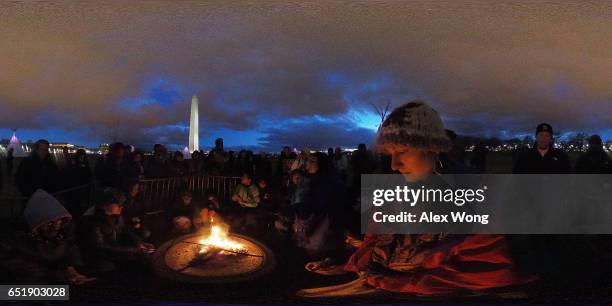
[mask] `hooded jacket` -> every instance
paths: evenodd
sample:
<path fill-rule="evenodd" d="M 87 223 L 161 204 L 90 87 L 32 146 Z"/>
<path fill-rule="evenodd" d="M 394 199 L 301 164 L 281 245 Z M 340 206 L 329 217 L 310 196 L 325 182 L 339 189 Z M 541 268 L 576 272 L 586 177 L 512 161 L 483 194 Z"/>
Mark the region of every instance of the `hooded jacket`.
<path fill-rule="evenodd" d="M 27 229 L 16 233 L 10 248 L 11 256 L 4 258 L 2 266 L 13 272 L 19 277 L 26 279 L 47 278 L 52 278 L 70 266 L 77 266 L 81 264 L 79 249 L 76 245 L 70 220 L 71 216 L 66 210 L 53 196 L 38 188 L 29 201 L 24 212 L 24 217 L 27 224 Z M 63 218 L 68 222 L 54 237 L 47 237 L 36 234 L 35 229 L 42 225 Z"/>

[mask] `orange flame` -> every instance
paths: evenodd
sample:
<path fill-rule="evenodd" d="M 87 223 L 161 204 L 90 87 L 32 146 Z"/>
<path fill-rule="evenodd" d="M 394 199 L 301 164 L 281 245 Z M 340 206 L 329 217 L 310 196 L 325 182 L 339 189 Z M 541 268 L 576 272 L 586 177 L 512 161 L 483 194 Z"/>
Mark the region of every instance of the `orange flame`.
<path fill-rule="evenodd" d="M 208 250 L 216 248 L 238 252 L 239 252 L 244 250 L 244 246 L 237 242 L 228 238 L 228 231 L 226 226 L 220 225 L 212 225 L 210 234 L 207 237 L 199 241 L 202 246 L 199 253 L 204 253 L 210 251 Z"/>

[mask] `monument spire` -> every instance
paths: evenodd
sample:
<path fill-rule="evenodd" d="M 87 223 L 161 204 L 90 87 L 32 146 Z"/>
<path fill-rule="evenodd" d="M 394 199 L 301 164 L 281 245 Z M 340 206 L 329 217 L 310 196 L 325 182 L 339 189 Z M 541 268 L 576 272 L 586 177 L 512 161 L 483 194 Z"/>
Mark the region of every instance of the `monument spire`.
<path fill-rule="evenodd" d="M 194 94 L 191 101 L 190 127 L 189 130 L 189 144 L 188 148 L 190 153 L 199 150 L 199 123 L 198 104 L 199 102 L 197 96 Z"/>

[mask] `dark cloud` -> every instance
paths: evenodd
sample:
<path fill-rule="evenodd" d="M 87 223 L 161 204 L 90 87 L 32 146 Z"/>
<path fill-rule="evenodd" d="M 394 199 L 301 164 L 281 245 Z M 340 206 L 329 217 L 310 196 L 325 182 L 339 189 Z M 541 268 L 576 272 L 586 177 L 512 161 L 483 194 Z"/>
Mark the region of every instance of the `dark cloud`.
<path fill-rule="evenodd" d="M 370 129 L 355 127 L 348 122 L 341 120 L 336 121 L 326 121 L 299 122 L 289 123 L 280 128 L 271 128 L 266 130 L 267 136 L 259 139 L 262 147 L 276 151 L 285 146 L 288 146 L 300 149 L 304 148 L 308 148 L 312 150 L 324 150 L 330 147 L 356 148 L 358 144 L 363 143 L 370 144 L 374 138 L 375 132 Z"/>
<path fill-rule="evenodd" d="M 167 141 L 187 142 L 182 127 L 186 126 L 190 96 L 194 93 L 199 95 L 203 128 L 227 128 L 237 130 L 261 129 L 260 118 L 297 118 L 316 114 L 330 118 L 340 117 L 353 107 L 368 107 L 368 103 L 389 100 L 395 105 L 415 97 L 427 100 L 444 116 L 446 124 L 460 133 L 480 135 L 525 133 L 540 121 L 550 122 L 562 130 L 578 129 L 588 131 L 609 128 L 612 121 L 612 44 L 612 4 L 605 2 L 569 2 L 562 4 L 535 2 L 404 2 L 400 1 L 244 2 L 223 3 L 122 1 L 118 2 L 1 2 L 0 10 L 0 126 L 39 129 L 50 123 L 65 129 L 82 129 L 90 138 L 104 140 L 111 134 L 143 143 Z M 311 135 L 347 143 L 323 134 L 324 129 L 340 131 L 354 143 L 354 135 L 367 135 L 349 122 L 339 121 L 322 124 L 313 121 Z M 270 145 L 285 142 L 293 129 L 285 126 L 268 130 Z M 150 82 L 160 78 L 172 79 L 172 84 L 146 92 Z M 148 98 L 153 102 L 128 109 L 122 100 Z M 303 145 L 326 143 L 305 138 Z"/>

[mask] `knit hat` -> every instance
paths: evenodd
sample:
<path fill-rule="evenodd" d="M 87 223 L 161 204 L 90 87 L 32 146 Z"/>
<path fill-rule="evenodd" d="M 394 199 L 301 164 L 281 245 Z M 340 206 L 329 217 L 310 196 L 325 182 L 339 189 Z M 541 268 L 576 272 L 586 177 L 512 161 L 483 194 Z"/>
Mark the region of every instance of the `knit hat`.
<path fill-rule="evenodd" d="M 379 148 L 391 144 L 406 145 L 420 150 L 436 152 L 444 152 L 449 150 L 452 145 L 450 140 L 446 134 L 443 124 L 437 112 L 422 101 L 413 101 L 395 109 L 384 121 L 379 128 L 376 143 Z"/>
<path fill-rule="evenodd" d="M 538 125 L 536 129 L 536 135 L 540 132 L 547 132 L 551 134 L 551 135 L 553 134 L 553 130 L 551 125 L 546 123 L 542 123 Z"/>
<path fill-rule="evenodd" d="M 41 189 L 37 189 L 33 194 L 29 200 L 24 211 L 24 215 L 26 222 L 32 231 L 42 225 L 61 218 L 73 218 L 70 214 L 62 205 L 58 200 L 48 193 Z"/>

